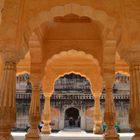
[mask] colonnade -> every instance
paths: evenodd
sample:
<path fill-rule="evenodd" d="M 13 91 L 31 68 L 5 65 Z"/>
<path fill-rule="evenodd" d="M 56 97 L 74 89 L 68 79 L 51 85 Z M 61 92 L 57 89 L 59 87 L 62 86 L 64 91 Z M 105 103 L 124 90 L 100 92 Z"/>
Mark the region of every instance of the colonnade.
<path fill-rule="evenodd" d="M 44 109 L 42 116 L 42 118 L 43 124 L 44 124 L 42 129 L 41 130 L 42 133 L 45 134 L 49 134 L 51 133 L 51 129 L 50 125 L 51 119 L 50 98 L 52 94 L 53 93 L 47 93 L 43 96 L 45 96 L 45 100 Z M 102 121 L 102 117 L 100 107 L 100 99 L 101 93 L 99 94 L 95 94 L 94 96 L 95 100 L 93 118 L 94 125 L 93 128 L 93 132 L 96 134 L 102 134 L 102 127 L 101 129 Z"/>
<path fill-rule="evenodd" d="M 9 58 L 8 56 L 3 59 L 4 68 L 2 77 L 2 81 L 0 93 L 0 139 L 7 140 L 12 140 L 13 138 L 11 134 L 11 128 L 15 127 L 16 119 L 16 102 L 15 98 L 16 94 L 16 64 L 18 59 L 15 57 Z M 140 136 L 140 107 L 139 109 L 140 103 L 140 61 L 136 62 L 138 63 L 131 63 L 130 67 L 131 83 L 130 107 L 130 121 L 131 127 L 134 131 L 135 133 L 135 137 L 134 135 L 133 140 L 139 140 Z M 38 125 L 40 121 L 40 99 L 39 95 L 40 83 L 41 80 L 32 78 L 31 81 L 32 81 L 33 89 L 30 108 L 29 115 L 29 119 L 31 127 L 30 128 L 26 136 L 26 140 L 39 140 L 40 138 L 40 133 L 38 129 Z M 105 121 L 108 127 L 108 128 L 105 133 L 104 138 L 106 140 L 116 140 L 120 139 L 114 128 L 115 120 L 116 120 L 115 107 L 113 99 L 112 88 L 113 79 L 109 77 L 105 79 L 106 87 L 106 91 L 105 112 Z M 51 132 L 50 125 L 49 127 L 50 119 L 50 99 L 51 93 L 47 94 L 45 98 L 45 103 L 43 115 L 44 127 L 42 128 L 42 132 L 47 134 Z M 99 97 L 95 96 L 96 100 L 95 101 L 96 110 L 95 108 L 95 124 L 96 124 L 94 128 L 96 133 L 100 132 L 100 128 L 99 127 L 101 122 L 99 109 L 100 107 L 99 101 Z"/>

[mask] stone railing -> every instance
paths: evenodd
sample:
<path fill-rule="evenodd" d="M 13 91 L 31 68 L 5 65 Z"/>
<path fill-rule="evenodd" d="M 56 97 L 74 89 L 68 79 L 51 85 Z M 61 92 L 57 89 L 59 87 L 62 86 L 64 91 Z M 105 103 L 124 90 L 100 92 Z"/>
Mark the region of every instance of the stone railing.
<path fill-rule="evenodd" d="M 56 100 L 61 99 L 65 100 L 63 99 L 81 99 L 81 100 L 85 99 L 83 100 L 87 99 L 92 100 L 94 99 L 93 95 L 92 95 L 88 93 L 84 94 L 85 93 L 79 93 L 75 92 L 77 93 L 73 92 L 74 93 L 70 92 L 71 93 L 66 92 L 69 94 L 63 93 L 54 93 L 51 98 L 51 99 Z M 31 97 L 31 93 L 32 92 L 27 92 L 27 89 L 23 89 L 21 90 L 16 90 L 16 99 L 30 99 Z M 113 95 L 114 99 L 129 99 L 129 92 L 131 91 L 124 90 L 120 91 L 122 90 L 118 91 L 116 91 Z M 102 93 L 101 97 L 99 98 L 101 99 L 105 99 L 106 93 Z M 44 99 L 44 97 L 42 93 L 42 91 L 40 91 L 41 95 L 40 93 L 40 99 Z M 29 90 L 31 91 L 31 89 Z"/>

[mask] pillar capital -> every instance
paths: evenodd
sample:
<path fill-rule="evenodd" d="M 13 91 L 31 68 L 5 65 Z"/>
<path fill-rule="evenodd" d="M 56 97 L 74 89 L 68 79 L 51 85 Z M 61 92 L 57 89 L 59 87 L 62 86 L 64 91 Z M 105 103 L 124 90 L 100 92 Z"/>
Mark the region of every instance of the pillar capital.
<path fill-rule="evenodd" d="M 16 63 L 12 62 L 5 62 L 4 69 L 5 70 L 12 70 L 16 72 Z"/>
<path fill-rule="evenodd" d="M 102 93 L 101 92 L 99 93 L 93 93 L 93 97 L 96 99 L 100 99 Z"/>
<path fill-rule="evenodd" d="M 46 92 L 45 94 L 44 92 L 45 98 L 50 98 L 52 95 L 52 93 Z"/>
<path fill-rule="evenodd" d="M 92 91 L 92 95 L 95 96 L 99 96 L 100 97 L 102 93 L 102 88 L 93 87 L 91 93 Z"/>
<path fill-rule="evenodd" d="M 101 94 L 100 92 L 99 94 L 97 93 L 95 94 L 94 95 L 95 98 L 100 98 Z"/>
<path fill-rule="evenodd" d="M 2 51 L 1 53 L 0 51 L 1 55 L 1 56 L 3 63 L 9 62 L 14 63 L 18 63 L 21 58 L 20 54 L 18 52 L 14 51 Z"/>
<path fill-rule="evenodd" d="M 140 61 L 136 63 L 131 63 L 130 66 L 130 72 L 134 71 L 135 70 L 140 70 Z"/>
<path fill-rule="evenodd" d="M 123 59 L 124 57 L 125 61 L 130 65 L 128 66 L 140 65 L 140 49 L 138 46 L 137 49 L 133 50 L 135 49 L 130 49 L 132 48 L 134 47 L 131 47 L 131 48 L 127 50 L 123 51 L 120 53 Z"/>

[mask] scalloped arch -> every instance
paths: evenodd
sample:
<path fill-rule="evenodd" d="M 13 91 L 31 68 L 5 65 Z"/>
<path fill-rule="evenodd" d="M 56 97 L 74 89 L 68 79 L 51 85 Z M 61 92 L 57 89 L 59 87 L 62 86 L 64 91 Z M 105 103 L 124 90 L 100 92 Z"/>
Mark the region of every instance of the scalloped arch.
<path fill-rule="evenodd" d="M 100 25 L 104 25 L 109 19 L 108 15 L 103 11 L 99 10 L 96 10 L 89 6 L 82 6 L 78 4 L 70 3 L 71 4 L 67 4 L 63 6 L 56 6 L 50 9 L 50 11 L 43 11 L 39 13 L 36 17 L 32 18 L 29 22 L 29 27 L 32 31 L 33 30 L 41 24 L 47 21 L 53 21 L 53 18 L 59 16 L 64 16 L 70 14 L 75 14 L 81 17 L 81 16 L 85 16 L 90 18 L 94 21 L 96 21 L 100 23 L 102 24 Z"/>
<path fill-rule="evenodd" d="M 49 93 L 53 94 L 54 88 L 54 87 L 56 80 L 65 75 L 68 74 L 72 73 L 81 75 L 81 76 L 86 78 L 90 83 L 90 88 L 93 95 L 95 94 L 93 93 L 96 93 L 101 94 L 102 88 L 102 84 L 103 86 L 102 82 L 102 78 L 99 76 L 98 78 L 94 79 L 94 77 L 91 77 L 91 75 L 84 71 L 80 70 L 76 71 L 77 70 L 69 71 L 66 70 L 65 72 L 58 72 L 51 78 L 53 79 L 47 79 L 46 75 L 45 77 L 44 75 L 43 82 L 43 92 L 46 97 L 47 92 L 48 93 Z M 95 81 L 96 79 L 96 83 Z"/>
<path fill-rule="evenodd" d="M 30 72 L 28 71 L 20 71 L 22 72 L 17 72 L 16 75 L 17 76 L 25 74 L 29 74 L 30 76 Z"/>
<path fill-rule="evenodd" d="M 84 77 L 90 82 L 91 90 L 94 90 L 93 94 L 95 92 L 96 92 L 100 93 L 102 89 L 102 82 L 103 80 L 100 71 L 100 67 L 98 62 L 93 56 L 82 51 L 72 50 L 68 50 L 70 51 L 63 51 L 58 54 L 55 55 L 50 58 L 46 64 L 45 72 L 45 76 L 46 76 L 43 81 L 43 88 L 45 93 L 54 91 L 54 86 L 55 82 L 58 78 L 67 74 L 73 73 L 78 74 Z M 50 67 L 51 65 L 55 66 L 53 65 L 57 62 L 61 62 L 61 60 L 65 58 L 66 60 L 67 56 L 69 58 L 75 57 L 75 61 L 79 56 L 79 58 L 83 58 L 88 60 L 92 62 L 90 62 L 90 67 L 92 64 L 92 71 L 90 72 L 86 69 L 82 69 L 82 65 L 79 70 L 71 65 L 71 64 L 66 68 L 60 71 L 60 70 L 55 71 L 55 73 L 52 73 L 52 71 Z M 65 60 L 64 64 L 67 63 Z M 94 66 L 94 70 L 93 72 L 93 68 Z M 45 81 L 46 79 L 46 83 Z"/>
<path fill-rule="evenodd" d="M 68 71 L 70 72 L 64 72 L 56 76 L 53 82 L 53 88 L 57 79 L 58 81 L 59 78 L 69 74 L 73 73 L 77 75 L 79 75 L 83 77 L 89 81 L 91 90 L 92 92 L 92 83 L 89 77 L 82 72 Z M 54 92 L 54 89 L 53 90 Z"/>
<path fill-rule="evenodd" d="M 90 18 L 92 20 L 100 27 L 103 32 L 105 28 L 113 30 L 116 24 L 116 22 L 114 18 L 108 16 L 104 11 L 100 10 L 96 10 L 93 8 L 89 6 L 83 6 L 79 4 L 71 3 L 61 6 L 57 6 L 53 7 L 48 11 L 43 11 L 39 13 L 39 14 L 34 17 L 31 18 L 27 24 L 25 30 L 24 34 L 24 38 L 26 43 L 30 36 L 33 31 L 42 24 L 42 23 L 47 22 L 53 21 L 54 17 L 63 16 L 70 14 L 75 14 L 81 17 L 81 16 L 85 16 Z M 23 44 L 25 44 L 24 42 Z"/>
<path fill-rule="evenodd" d="M 122 74 L 126 75 L 126 76 L 130 77 L 130 73 L 123 71 L 116 71 L 115 74 L 119 73 Z"/>
<path fill-rule="evenodd" d="M 46 63 L 46 66 L 54 62 L 58 59 L 62 58 L 63 57 L 76 57 L 74 56 L 79 57 L 85 57 L 83 58 L 88 59 L 92 61 L 93 63 L 93 64 L 97 65 L 97 66 L 99 69 L 100 72 L 100 67 L 99 63 L 97 59 L 93 57 L 93 55 L 85 53 L 84 51 L 79 51 L 72 49 L 73 50 L 66 51 L 62 51 L 58 54 L 53 55 Z"/>

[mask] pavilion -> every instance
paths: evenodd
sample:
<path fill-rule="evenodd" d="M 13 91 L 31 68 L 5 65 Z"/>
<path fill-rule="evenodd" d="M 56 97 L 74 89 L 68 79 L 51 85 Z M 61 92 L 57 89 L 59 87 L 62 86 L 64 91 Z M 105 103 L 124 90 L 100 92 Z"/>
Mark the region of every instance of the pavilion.
<path fill-rule="evenodd" d="M 33 90 L 32 95 L 29 114 L 29 118 L 31 126 L 25 138 L 27 140 L 40 140 L 40 133 L 38 129 L 38 124 L 40 120 L 40 104 L 39 93 L 41 83 L 43 88 L 43 93 L 45 97 L 45 103 L 43 115 L 44 126 L 43 131 L 45 133 L 49 133 L 50 107 L 50 96 L 52 95 L 55 81 L 60 77 L 66 74 L 73 73 L 86 77 L 90 81 L 92 93 L 96 102 L 96 132 L 100 131 L 100 115 L 99 100 L 103 86 L 104 84 L 106 88 L 105 113 L 104 118 L 108 128 L 104 135 L 104 140 L 118 140 L 120 139 L 114 128 L 116 117 L 115 109 L 112 92 L 112 85 L 114 81 L 115 73 L 120 72 L 130 75 L 131 81 L 130 106 L 129 111 L 129 123 L 135 134 L 132 139 L 135 140 L 140 140 L 140 55 L 140 34 L 139 30 L 140 24 L 140 0 L 111 0 L 107 1 L 101 0 L 63 0 L 59 1 L 55 0 L 1 0 L 0 3 L 1 14 L 0 37 L 0 51 L 1 55 L 0 64 L 0 134 L 0 140 L 12 140 L 11 129 L 15 126 L 16 120 L 16 103 L 15 99 L 16 93 L 16 75 L 26 72 L 30 73 L 32 86 Z"/>

